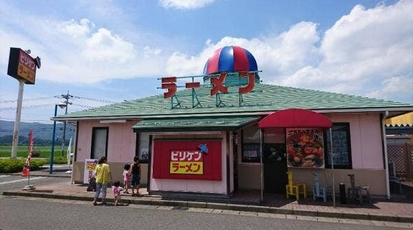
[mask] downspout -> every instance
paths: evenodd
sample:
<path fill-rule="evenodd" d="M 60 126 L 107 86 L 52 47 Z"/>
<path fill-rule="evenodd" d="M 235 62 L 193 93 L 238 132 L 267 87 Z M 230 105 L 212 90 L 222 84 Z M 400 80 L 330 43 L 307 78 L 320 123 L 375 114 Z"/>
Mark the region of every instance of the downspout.
<path fill-rule="evenodd" d="M 260 131 L 260 201 L 261 205 L 263 203 L 264 195 L 264 177 L 263 160 L 263 133 L 261 128 Z"/>
<path fill-rule="evenodd" d="M 389 114 L 389 112 L 387 111 L 385 111 L 384 115 L 381 120 L 383 145 L 384 154 L 384 158 L 385 168 L 384 166 L 385 171 L 386 181 L 386 187 L 387 199 L 391 200 L 390 199 L 390 190 L 388 166 L 388 158 L 387 145 L 386 134 L 385 125 L 385 121 L 387 118 Z"/>
<path fill-rule="evenodd" d="M 230 146 L 232 138 L 231 137 L 230 131 L 226 131 L 225 133 L 226 139 L 226 176 L 227 183 L 226 181 L 227 191 L 227 197 L 229 197 L 231 196 L 231 192 L 230 188 L 231 184 L 231 176 L 230 163 L 231 165 L 230 156 L 230 150 L 231 150 Z"/>

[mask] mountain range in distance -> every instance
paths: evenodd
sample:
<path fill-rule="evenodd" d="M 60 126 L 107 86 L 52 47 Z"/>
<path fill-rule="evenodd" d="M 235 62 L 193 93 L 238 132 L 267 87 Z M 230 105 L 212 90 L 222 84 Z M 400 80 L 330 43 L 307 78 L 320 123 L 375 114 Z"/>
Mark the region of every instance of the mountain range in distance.
<path fill-rule="evenodd" d="M 47 124 L 35 122 L 31 123 L 32 122 L 20 122 L 19 133 L 19 137 L 24 136 L 28 137 L 31 129 L 35 139 L 52 140 L 53 132 L 53 124 Z M 10 121 L 0 120 L 0 138 L 7 136 L 13 136 L 14 128 L 14 121 Z M 56 131 L 55 135 L 56 139 L 63 137 L 63 130 L 64 124 L 60 122 L 56 122 Z M 74 132 L 75 128 L 71 125 L 67 123 L 66 128 L 65 140 L 67 140 L 74 136 Z"/>

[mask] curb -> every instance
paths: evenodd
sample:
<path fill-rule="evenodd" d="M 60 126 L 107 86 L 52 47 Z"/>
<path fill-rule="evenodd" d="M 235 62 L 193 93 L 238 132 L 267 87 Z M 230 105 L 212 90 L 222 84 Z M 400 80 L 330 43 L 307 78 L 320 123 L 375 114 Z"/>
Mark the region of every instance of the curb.
<path fill-rule="evenodd" d="M 190 201 L 169 200 L 147 199 L 133 199 L 135 200 L 126 199 L 122 201 L 129 204 L 149 205 L 166 206 L 179 207 L 215 209 L 237 211 L 244 211 L 262 213 L 267 213 L 287 215 L 309 216 L 316 217 L 336 218 L 353 219 L 379 221 L 397 222 L 404 223 L 413 223 L 413 217 L 407 216 L 393 216 L 385 215 L 352 213 L 316 211 L 303 210 L 285 209 L 266 206 L 219 203 L 208 202 Z M 77 200 L 82 201 L 92 201 L 94 197 L 89 197 L 74 195 L 66 195 L 54 194 L 49 191 L 45 192 L 29 192 L 5 191 L 2 195 L 9 196 L 14 196 L 33 197 L 55 199 Z M 113 202 L 113 198 L 108 198 L 108 202 Z"/>

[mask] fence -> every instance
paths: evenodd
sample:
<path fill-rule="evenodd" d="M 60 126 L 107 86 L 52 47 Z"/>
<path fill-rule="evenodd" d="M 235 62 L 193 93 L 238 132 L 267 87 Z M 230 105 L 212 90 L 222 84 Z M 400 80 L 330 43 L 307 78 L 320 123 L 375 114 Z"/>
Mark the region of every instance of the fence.
<path fill-rule="evenodd" d="M 392 144 L 387 146 L 388 157 L 389 163 L 393 163 L 396 176 L 398 179 L 406 181 L 413 181 L 413 145 L 411 144 L 405 143 L 407 144 Z"/>

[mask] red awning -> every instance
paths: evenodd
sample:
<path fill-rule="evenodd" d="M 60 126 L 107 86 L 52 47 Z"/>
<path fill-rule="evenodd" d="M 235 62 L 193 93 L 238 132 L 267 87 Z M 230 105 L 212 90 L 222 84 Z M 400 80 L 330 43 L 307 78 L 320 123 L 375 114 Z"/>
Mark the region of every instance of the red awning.
<path fill-rule="evenodd" d="M 258 125 L 259 128 L 328 128 L 332 127 L 332 122 L 326 117 L 318 113 L 309 110 L 294 108 L 292 109 L 287 109 L 275 112 L 269 115 L 268 115 L 259 122 Z"/>

